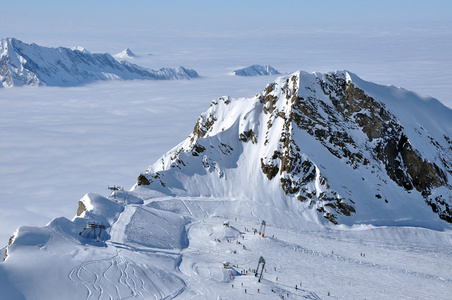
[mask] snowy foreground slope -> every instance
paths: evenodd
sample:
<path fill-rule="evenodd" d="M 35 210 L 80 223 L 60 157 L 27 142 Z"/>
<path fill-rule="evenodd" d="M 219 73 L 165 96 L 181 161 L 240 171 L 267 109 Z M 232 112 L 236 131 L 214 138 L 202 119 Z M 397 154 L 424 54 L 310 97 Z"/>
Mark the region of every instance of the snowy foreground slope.
<path fill-rule="evenodd" d="M 21 227 L 13 234 L 7 247 L 2 249 L 5 259 L 0 265 L 0 288 L 5 299 L 283 299 L 449 299 L 452 288 L 452 236 L 450 220 L 450 161 L 451 112 L 434 99 L 422 99 L 413 93 L 390 87 L 384 87 L 365 82 L 347 71 L 325 74 L 297 72 L 268 85 L 264 92 L 249 99 L 232 99 L 225 97 L 213 101 L 210 109 L 201 115 L 188 139 L 167 153 L 138 178 L 137 185 L 129 191 L 118 190 L 108 197 L 90 193 L 81 198 L 75 219 L 56 218 L 43 228 Z M 261 255 L 266 261 L 261 282 L 253 275 Z"/>
<path fill-rule="evenodd" d="M 99 80 L 128 79 L 150 79 L 154 80 L 173 79 L 186 79 L 198 77 L 196 71 L 180 67 L 176 69 L 170 68 L 163 68 L 159 70 L 152 70 L 124 61 L 118 62 L 109 53 L 99 54 L 92 54 L 88 51 L 80 47 L 72 49 L 62 47 L 54 48 L 43 47 L 35 44 L 27 44 L 13 38 L 1 38 L 0 43 L 0 87 L 6 87 L 27 85 L 36 86 L 44 85 L 53 86 L 72 86 Z"/>

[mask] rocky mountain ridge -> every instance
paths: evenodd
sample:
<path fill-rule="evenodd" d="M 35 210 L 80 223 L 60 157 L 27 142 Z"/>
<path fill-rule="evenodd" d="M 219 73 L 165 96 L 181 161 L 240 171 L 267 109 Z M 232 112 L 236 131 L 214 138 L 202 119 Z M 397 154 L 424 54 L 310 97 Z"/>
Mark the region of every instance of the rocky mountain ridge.
<path fill-rule="evenodd" d="M 296 199 L 304 210 L 317 213 L 333 223 L 351 224 L 357 222 L 384 224 L 395 219 L 410 219 L 413 224 L 422 224 L 432 217 L 432 212 L 445 221 L 452 222 L 451 199 L 452 160 L 451 129 L 451 111 L 433 99 L 428 100 L 446 113 L 445 118 L 427 114 L 426 118 L 434 119 L 433 123 L 405 123 L 400 116 L 408 114 L 424 101 L 420 96 L 400 89 L 375 85 L 362 80 L 354 74 L 344 71 L 339 71 L 325 74 L 298 72 L 269 84 L 264 91 L 249 99 L 233 99 L 222 97 L 212 103 L 210 109 L 200 116 L 191 135 L 182 143 L 164 156 L 139 177 L 137 186 L 145 186 L 169 194 L 183 194 L 221 197 L 273 198 L 262 202 L 270 201 L 278 206 Z M 410 98 L 413 109 L 408 108 L 404 111 L 393 111 L 386 104 L 403 99 Z M 402 95 L 394 96 L 396 92 Z"/>

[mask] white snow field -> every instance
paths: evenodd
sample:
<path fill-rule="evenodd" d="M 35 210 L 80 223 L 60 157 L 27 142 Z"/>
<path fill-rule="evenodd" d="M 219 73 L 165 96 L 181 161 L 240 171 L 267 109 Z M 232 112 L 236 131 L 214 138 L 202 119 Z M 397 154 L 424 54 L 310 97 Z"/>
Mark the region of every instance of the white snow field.
<path fill-rule="evenodd" d="M 55 219 L 44 228 L 21 227 L 16 233 L 6 261 L 0 265 L 0 285 L 3 299 L 272 299 L 449 299 L 452 286 L 451 262 L 452 233 L 409 227 L 337 226 L 325 227 L 302 219 L 299 212 L 278 211 L 260 203 L 238 199 L 222 199 L 195 197 L 163 197 L 146 189 L 138 188 L 134 192 L 118 191 L 114 197 L 105 198 L 95 194 L 88 194 L 81 200 L 88 210 L 72 221 L 62 218 Z M 106 230 L 100 234 L 84 229 L 89 221 L 106 225 Z M 253 272 L 262 256 L 265 262 L 260 283 Z M 253 231 L 261 229 L 263 214 L 275 221 L 267 220 L 264 237 Z M 143 205 L 126 201 L 129 197 L 143 197 Z M 224 269 L 223 262 L 229 262 L 229 266 Z"/>

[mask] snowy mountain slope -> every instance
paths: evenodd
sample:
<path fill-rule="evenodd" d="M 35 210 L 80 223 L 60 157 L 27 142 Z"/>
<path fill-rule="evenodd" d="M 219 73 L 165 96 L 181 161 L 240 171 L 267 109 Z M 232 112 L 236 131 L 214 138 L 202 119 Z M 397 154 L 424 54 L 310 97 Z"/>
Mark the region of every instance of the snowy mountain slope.
<path fill-rule="evenodd" d="M 126 79 L 186 79 L 198 77 L 196 71 L 180 67 L 176 69 L 168 68 L 163 68 L 159 70 L 146 69 L 124 61 L 120 62 L 116 61 L 110 54 L 92 54 L 86 51 L 81 51 L 78 49 L 73 50 L 61 47 L 57 48 L 52 48 L 42 47 L 35 44 L 27 44 L 13 38 L 1 39 L 0 54 L 0 86 L 6 87 L 28 85 L 37 86 L 41 85 L 58 86 L 71 86 L 91 82 L 97 80 Z"/>
<path fill-rule="evenodd" d="M 237 76 L 255 76 L 272 75 L 276 75 L 281 73 L 272 67 L 268 65 L 253 65 L 251 66 L 239 69 L 233 71 L 233 74 Z"/>
<path fill-rule="evenodd" d="M 192 134 L 183 142 L 165 155 L 139 177 L 138 184 L 171 195 L 246 198 L 283 210 L 303 210 L 305 218 L 322 222 L 323 217 L 331 222 L 348 224 L 367 223 L 378 225 L 400 224 L 440 228 L 444 226 L 438 218 L 452 222 L 451 202 L 452 196 L 450 183 L 452 174 L 451 129 L 452 112 L 434 99 L 423 99 L 413 93 L 391 87 L 385 87 L 365 82 L 347 71 L 327 74 L 298 72 L 268 85 L 264 92 L 250 99 L 232 99 L 224 97 L 212 102 L 210 109 L 200 116 Z"/>

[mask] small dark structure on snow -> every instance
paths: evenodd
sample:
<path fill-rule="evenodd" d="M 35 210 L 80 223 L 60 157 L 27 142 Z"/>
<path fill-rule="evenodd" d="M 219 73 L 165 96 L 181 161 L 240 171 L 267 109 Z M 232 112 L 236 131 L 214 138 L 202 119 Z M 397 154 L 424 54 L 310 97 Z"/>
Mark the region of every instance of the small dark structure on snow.
<path fill-rule="evenodd" d="M 265 233 L 266 222 L 263 220 L 260 227 L 259 232 L 259 236 L 260 234 L 263 238 Z"/>

